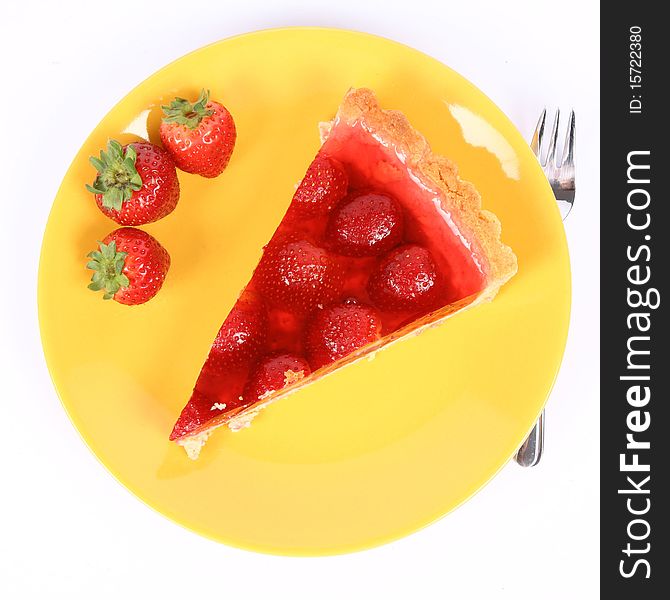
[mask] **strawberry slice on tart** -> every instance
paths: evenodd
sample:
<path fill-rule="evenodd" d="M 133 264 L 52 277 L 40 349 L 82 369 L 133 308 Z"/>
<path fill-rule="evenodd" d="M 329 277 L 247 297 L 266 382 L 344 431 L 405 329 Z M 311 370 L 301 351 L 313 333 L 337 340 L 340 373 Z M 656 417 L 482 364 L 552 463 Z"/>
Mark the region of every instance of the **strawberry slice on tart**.
<path fill-rule="evenodd" d="M 399 339 L 437 323 L 462 310 L 493 299 L 500 287 L 517 272 L 514 252 L 500 241 L 501 227 L 495 215 L 481 208 L 481 199 L 473 185 L 460 179 L 454 163 L 433 153 L 424 137 L 415 130 L 401 112 L 381 109 L 374 93 L 367 88 L 348 91 L 333 121 L 321 124 L 322 144 L 245 289 L 221 327 L 198 378 L 192 396 L 176 422 L 170 438 L 184 447 L 189 457 L 195 459 L 213 430 L 226 424 L 234 431 L 246 426 L 267 405 L 332 372 Z"/>

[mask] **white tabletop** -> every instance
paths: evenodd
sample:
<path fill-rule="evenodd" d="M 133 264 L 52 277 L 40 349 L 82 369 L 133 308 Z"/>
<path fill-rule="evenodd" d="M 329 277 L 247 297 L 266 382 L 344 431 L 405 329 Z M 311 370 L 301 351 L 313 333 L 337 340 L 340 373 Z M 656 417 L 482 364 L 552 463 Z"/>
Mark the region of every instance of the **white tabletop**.
<path fill-rule="evenodd" d="M 0 598 L 182 598 L 186 596 L 242 598 L 436 598 L 591 599 L 598 593 L 599 412 L 598 383 L 599 54 L 598 2 L 568 0 L 558 3 L 523 1 L 340 0 L 328 2 L 277 0 L 170 2 L 11 2 L 0 22 L 0 53 L 3 65 L 0 220 L 1 291 L 0 296 L 0 384 L 2 436 L 0 503 Z M 497 103 L 528 138 L 542 106 L 574 107 L 577 114 L 577 204 L 566 224 L 572 260 L 574 290 L 571 332 L 563 366 L 549 403 L 545 458 L 537 468 L 525 470 L 510 462 L 488 486 L 454 513 L 420 532 L 380 548 L 345 556 L 311 559 L 265 556 L 218 545 L 179 527 L 145 506 L 114 480 L 85 447 L 59 404 L 42 357 L 36 314 L 36 272 L 42 234 L 53 197 L 72 157 L 92 128 L 127 91 L 163 65 L 200 46 L 242 32 L 287 25 L 323 25 L 367 31 L 403 42 L 434 56 L 467 77 Z M 13 425 L 30 423 L 30 432 Z"/>

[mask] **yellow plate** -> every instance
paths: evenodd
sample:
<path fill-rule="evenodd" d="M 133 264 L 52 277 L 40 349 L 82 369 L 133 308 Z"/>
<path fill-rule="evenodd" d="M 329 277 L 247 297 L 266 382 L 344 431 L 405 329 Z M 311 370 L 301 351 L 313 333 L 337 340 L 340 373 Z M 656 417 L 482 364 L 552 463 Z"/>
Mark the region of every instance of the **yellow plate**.
<path fill-rule="evenodd" d="M 64 407 L 89 447 L 118 480 L 149 505 L 179 523 L 215 540 L 250 549 L 279 554 L 329 554 L 361 549 L 405 535 L 447 513 L 479 489 L 511 457 L 540 412 L 559 368 L 567 333 L 570 300 L 569 263 L 563 229 L 550 188 L 522 136 L 496 106 L 470 83 L 442 64 L 414 50 L 381 38 L 342 30 L 295 28 L 258 32 L 222 41 L 176 60 L 133 90 L 102 120 L 75 157 L 55 200 L 44 238 L 39 275 L 39 313 L 45 357 Z M 502 222 L 504 239 L 518 254 L 519 272 L 492 304 L 476 308 L 325 379 L 266 410 L 249 429 L 236 434 L 221 430 L 208 443 L 199 461 L 192 462 L 166 438 L 189 393 L 218 328 L 247 279 L 319 145 L 317 122 L 331 118 L 345 92 L 352 85 L 376 89 L 383 107 L 401 109 L 439 152 L 455 160 Z M 97 209 L 84 185 L 95 177 L 88 160 L 112 137 L 126 141 L 147 135 L 156 142 L 161 105 L 175 95 L 194 97 L 205 86 L 231 110 L 238 127 L 238 143 L 228 169 L 214 181 L 180 173 L 181 199 L 173 214 L 145 228 L 171 252 L 172 266 L 163 290 L 146 305 L 132 308 L 107 301 L 87 290 L 86 254 L 116 226 Z"/>

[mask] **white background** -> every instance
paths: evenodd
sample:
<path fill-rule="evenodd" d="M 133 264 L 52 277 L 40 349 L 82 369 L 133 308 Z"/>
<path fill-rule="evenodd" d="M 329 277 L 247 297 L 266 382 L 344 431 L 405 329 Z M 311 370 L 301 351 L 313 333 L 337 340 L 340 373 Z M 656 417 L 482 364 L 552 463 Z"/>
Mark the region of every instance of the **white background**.
<path fill-rule="evenodd" d="M 588 599 L 598 597 L 599 476 L 598 377 L 599 57 L 598 3 L 591 0 L 563 0 L 559 3 L 516 0 L 421 1 L 376 0 L 195 2 L 23 2 L 4 3 L 0 23 L 1 88 L 0 195 L 0 430 L 2 434 L 0 494 L 0 597 L 5 598 L 194 598 L 319 598 Z M 574 300 L 570 337 L 562 370 L 549 403 L 546 455 L 539 467 L 525 471 L 511 462 L 483 491 L 445 519 L 407 538 L 371 551 L 335 557 L 307 559 L 266 556 L 229 548 L 201 538 L 154 513 L 118 484 L 87 450 L 61 408 L 42 358 L 36 314 L 36 277 L 41 238 L 53 197 L 72 158 L 96 122 L 130 89 L 165 64 L 205 44 L 246 31 L 289 25 L 321 25 L 368 31 L 406 43 L 436 57 L 470 79 L 502 108 L 527 138 L 543 105 L 577 109 L 577 205 L 566 223 L 573 268 Z"/>

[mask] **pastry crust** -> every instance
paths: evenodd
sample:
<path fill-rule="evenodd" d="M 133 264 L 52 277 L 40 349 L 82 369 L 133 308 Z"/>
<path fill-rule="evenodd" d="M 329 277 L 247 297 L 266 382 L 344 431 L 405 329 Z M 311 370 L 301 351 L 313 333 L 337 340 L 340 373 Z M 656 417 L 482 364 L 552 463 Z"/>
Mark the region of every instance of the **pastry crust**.
<path fill-rule="evenodd" d="M 481 208 L 481 197 L 472 184 L 459 178 L 456 165 L 445 157 L 433 153 L 426 139 L 412 127 L 407 118 L 399 111 L 381 109 L 374 92 L 365 88 L 348 90 L 334 120 L 318 126 L 324 142 L 333 126 L 340 120 L 352 125 L 359 123 L 385 145 L 393 146 L 398 156 L 402 158 L 406 166 L 427 188 L 434 190 L 444 209 L 458 226 L 459 231 L 473 247 L 483 267 L 487 285 L 479 292 L 442 308 L 322 369 L 320 373 L 292 383 L 278 392 L 251 405 L 219 416 L 189 436 L 175 440 L 187 450 L 189 458 L 196 459 L 202 447 L 213 430 L 227 424 L 233 432 L 247 427 L 259 412 L 269 405 L 289 395 L 301 387 L 314 381 L 345 365 L 372 355 L 376 351 L 409 335 L 417 334 L 429 327 L 437 325 L 460 311 L 493 299 L 500 287 L 517 272 L 517 261 L 513 251 L 501 241 L 501 224 L 494 214 Z"/>

